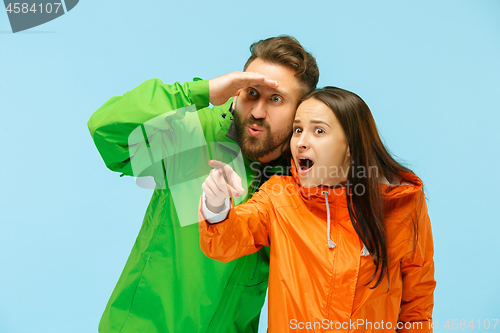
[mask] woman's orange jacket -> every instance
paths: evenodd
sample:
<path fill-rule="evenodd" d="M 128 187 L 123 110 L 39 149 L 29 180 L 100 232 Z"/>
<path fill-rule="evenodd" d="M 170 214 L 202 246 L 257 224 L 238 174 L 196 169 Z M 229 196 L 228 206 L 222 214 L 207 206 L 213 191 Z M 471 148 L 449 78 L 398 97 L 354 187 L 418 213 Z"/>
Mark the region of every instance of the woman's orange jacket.
<path fill-rule="evenodd" d="M 376 289 L 369 289 L 374 283 L 367 285 L 374 274 L 375 266 L 354 229 L 348 213 L 345 188 L 316 188 L 308 189 L 300 187 L 294 166 L 292 165 L 293 176 L 273 176 L 245 203 L 232 208 L 226 220 L 214 225 L 202 220 L 199 224 L 201 249 L 208 257 L 225 262 L 256 252 L 263 246 L 270 246 L 268 333 L 297 332 L 428 332 L 432 332 L 431 323 L 433 304 L 433 293 L 435 288 L 432 232 L 421 180 L 413 174 L 401 174 L 406 183 L 396 185 L 380 184 L 386 204 L 386 226 L 390 287 L 386 277 Z M 331 230 L 329 237 L 336 243 L 334 248 L 327 247 L 327 204 L 330 210 Z M 414 225 L 418 231 L 415 240 Z"/>

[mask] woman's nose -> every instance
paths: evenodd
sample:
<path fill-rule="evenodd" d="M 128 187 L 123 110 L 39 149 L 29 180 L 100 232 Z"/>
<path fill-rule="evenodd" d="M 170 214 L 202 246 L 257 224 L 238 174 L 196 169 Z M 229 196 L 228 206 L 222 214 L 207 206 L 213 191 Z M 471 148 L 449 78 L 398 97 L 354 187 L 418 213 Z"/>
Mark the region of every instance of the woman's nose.
<path fill-rule="evenodd" d="M 296 144 L 297 148 L 303 150 L 308 149 L 309 147 L 308 140 L 307 142 L 307 137 L 305 135 L 301 135 Z"/>

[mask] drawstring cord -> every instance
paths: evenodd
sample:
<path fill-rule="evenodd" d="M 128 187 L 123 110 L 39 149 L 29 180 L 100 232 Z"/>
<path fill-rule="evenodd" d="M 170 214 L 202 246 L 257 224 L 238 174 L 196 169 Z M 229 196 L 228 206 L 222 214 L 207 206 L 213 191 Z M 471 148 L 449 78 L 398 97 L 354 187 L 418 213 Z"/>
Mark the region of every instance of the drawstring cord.
<path fill-rule="evenodd" d="M 336 243 L 332 241 L 330 237 L 331 225 L 331 221 L 329 205 L 328 196 L 328 192 L 326 191 L 321 192 L 325 195 L 326 202 L 327 216 L 327 236 L 328 244 L 327 244 L 330 249 L 332 249 L 336 247 Z M 365 244 L 363 244 L 363 248 L 361 251 L 361 256 L 365 257 L 369 255 L 370 253 L 367 248 Z"/>
<path fill-rule="evenodd" d="M 363 244 L 363 248 L 361 252 L 361 256 L 365 257 L 369 255 L 370 253 L 367 248 L 365 244 Z"/>
<path fill-rule="evenodd" d="M 327 217 L 328 222 L 327 223 L 327 236 L 328 244 L 327 244 L 330 249 L 332 249 L 337 245 L 330 238 L 330 231 L 331 225 L 330 214 L 328 198 L 328 193 L 327 191 L 323 191 L 323 195 L 324 194 L 326 199 Z"/>

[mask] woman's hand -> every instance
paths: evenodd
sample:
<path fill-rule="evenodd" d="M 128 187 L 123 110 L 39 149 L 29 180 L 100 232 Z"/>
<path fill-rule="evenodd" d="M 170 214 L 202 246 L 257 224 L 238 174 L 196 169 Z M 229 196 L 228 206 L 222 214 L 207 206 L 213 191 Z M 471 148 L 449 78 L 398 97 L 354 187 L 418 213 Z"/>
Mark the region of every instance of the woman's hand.
<path fill-rule="evenodd" d="M 237 197 L 244 194 L 245 190 L 243 189 L 241 179 L 238 175 L 228 164 L 215 160 L 210 160 L 209 165 L 213 168 L 203 184 L 202 183 L 202 188 L 206 195 L 207 200 L 206 203 L 208 209 L 214 213 L 219 213 L 223 208 L 224 202 L 226 198 Z"/>

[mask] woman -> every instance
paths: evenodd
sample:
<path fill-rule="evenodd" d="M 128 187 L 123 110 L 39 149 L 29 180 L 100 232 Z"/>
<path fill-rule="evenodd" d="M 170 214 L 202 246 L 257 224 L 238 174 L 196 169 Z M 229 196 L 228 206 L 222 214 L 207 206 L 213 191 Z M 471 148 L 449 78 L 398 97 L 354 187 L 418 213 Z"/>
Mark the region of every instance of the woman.
<path fill-rule="evenodd" d="M 201 249 L 207 256 L 226 262 L 257 251 L 263 246 L 271 246 L 269 281 L 269 332 L 299 331 L 304 332 L 354 331 L 367 332 L 431 332 L 433 293 L 435 287 L 432 234 L 421 180 L 410 170 L 402 166 L 393 159 L 382 144 L 369 108 L 358 95 L 338 88 L 327 87 L 312 92 L 300 101 L 295 117 L 290 145 L 292 156 L 292 176 L 273 176 L 246 203 L 230 208 L 229 198 L 244 193 L 239 178 L 229 166 L 217 161 L 210 161 L 214 168 L 204 183 L 200 214 L 207 220 L 199 223 Z"/>

